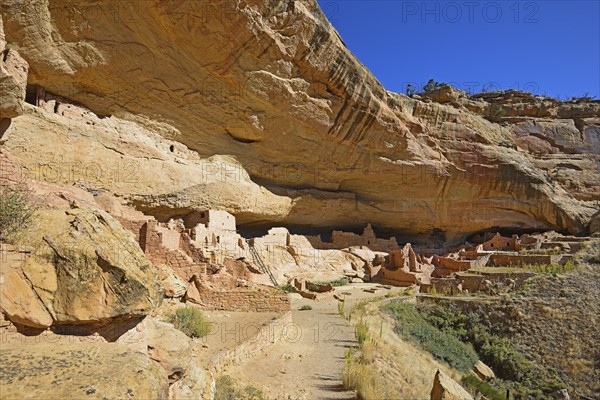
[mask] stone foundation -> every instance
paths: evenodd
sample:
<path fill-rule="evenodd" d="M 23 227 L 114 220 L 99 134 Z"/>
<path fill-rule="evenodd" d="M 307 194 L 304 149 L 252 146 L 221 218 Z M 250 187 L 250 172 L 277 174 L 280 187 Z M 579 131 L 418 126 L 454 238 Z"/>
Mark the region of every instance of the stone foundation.
<path fill-rule="evenodd" d="M 535 255 L 503 254 L 495 253 L 490 258 L 490 263 L 495 266 L 511 266 L 534 265 L 559 265 L 562 257 L 562 255 Z"/>
<path fill-rule="evenodd" d="M 291 304 L 288 296 L 285 292 L 265 286 L 242 288 L 233 288 L 225 290 L 211 289 L 200 286 L 196 301 L 203 309 L 208 310 L 242 311 L 245 312 L 286 312 L 291 310 Z"/>

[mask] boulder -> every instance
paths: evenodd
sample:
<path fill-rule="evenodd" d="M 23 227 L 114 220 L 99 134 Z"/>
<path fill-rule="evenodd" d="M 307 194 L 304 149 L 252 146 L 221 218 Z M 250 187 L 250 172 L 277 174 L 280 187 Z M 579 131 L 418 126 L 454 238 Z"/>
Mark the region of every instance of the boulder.
<path fill-rule="evenodd" d="M 187 302 L 190 302 L 196 304 L 202 304 L 202 299 L 200 293 L 196 284 L 196 277 L 194 277 L 191 282 L 190 281 L 187 285 L 186 292 L 184 300 Z"/>
<path fill-rule="evenodd" d="M 62 341 L 7 345 L 3 345 L 0 349 L 0 386 L 2 390 L 2 398 L 11 399 L 133 399 L 168 399 L 168 385 L 167 376 L 159 364 L 140 352 L 132 350 L 121 344 L 80 342 L 70 343 Z"/>
<path fill-rule="evenodd" d="M 472 370 L 473 370 L 474 374 L 482 380 L 487 380 L 485 381 L 495 378 L 495 375 L 492 369 L 481 361 L 479 359 L 475 364 Z"/>
<path fill-rule="evenodd" d="M 116 341 L 122 343 L 133 349 L 146 354 L 161 365 L 169 379 L 170 387 L 170 398 L 179 399 L 201 399 L 206 397 L 206 391 L 210 384 L 208 374 L 195 364 L 196 350 L 195 343 L 183 333 L 175 328 L 172 324 L 161 321 L 155 318 L 147 317 L 136 326 L 128 331 Z"/>
<path fill-rule="evenodd" d="M 165 265 L 159 265 L 157 268 L 159 276 L 161 280 L 164 291 L 165 297 L 172 298 L 177 298 L 181 297 L 185 295 L 187 290 L 187 283 L 180 278 L 171 268 Z"/>
<path fill-rule="evenodd" d="M 558 400 L 570 400 L 571 398 L 569 394 L 567 389 L 561 389 L 552 393 L 552 398 Z"/>
<path fill-rule="evenodd" d="M 372 264 L 378 254 L 377 254 L 373 251 L 367 248 L 359 247 L 351 247 L 343 250 L 357 257 L 365 263 Z"/>
<path fill-rule="evenodd" d="M 473 400 L 473 397 L 461 386 L 449 376 L 444 373 L 440 370 L 438 370 L 435 376 L 430 398 L 432 400 Z"/>
<path fill-rule="evenodd" d="M 11 262 L 1 268 L 2 274 L 5 278 L 1 284 L 3 311 L 12 322 L 38 328 L 63 324 L 83 324 L 106 323 L 116 319 L 143 316 L 155 309 L 162 302 L 163 292 L 155 270 L 131 235 L 114 219 L 101 210 L 74 209 L 70 210 L 45 210 L 37 214 L 37 224 L 27 232 L 27 242 L 35 249 L 29 254 L 19 255 L 20 259 L 10 258 Z"/>
<path fill-rule="evenodd" d="M 4 276 L 0 286 L 0 306 L 1 310 L 11 322 L 36 328 L 46 328 L 53 324 L 53 320 L 50 314 L 38 297 L 25 277 L 19 271 L 13 270 Z"/>
<path fill-rule="evenodd" d="M 430 99 L 435 102 L 443 104 L 446 103 L 455 103 L 462 98 L 466 98 L 466 93 L 449 85 L 446 85 L 430 90 L 420 94 L 421 98 L 426 99 Z"/>

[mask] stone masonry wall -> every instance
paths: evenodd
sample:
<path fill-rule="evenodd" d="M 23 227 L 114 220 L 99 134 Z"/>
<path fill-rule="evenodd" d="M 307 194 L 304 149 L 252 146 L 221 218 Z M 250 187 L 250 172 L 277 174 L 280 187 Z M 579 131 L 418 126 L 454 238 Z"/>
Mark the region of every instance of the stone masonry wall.
<path fill-rule="evenodd" d="M 115 218 L 119 221 L 124 228 L 133 234 L 135 238 L 138 243 L 140 242 L 140 233 L 143 226 L 148 220 L 132 220 L 116 216 Z"/>
<path fill-rule="evenodd" d="M 193 258 L 189 256 L 183 251 L 179 250 L 173 250 L 166 248 L 163 244 L 162 233 L 157 230 L 157 221 L 151 219 L 143 225 L 140 231 L 140 245 L 149 260 L 156 265 L 161 264 L 170 266 L 181 279 L 189 280 L 194 271 L 201 274 L 206 272 L 205 264 L 199 262 L 195 262 Z M 182 235 L 182 242 L 185 242 L 188 237 L 187 235 Z"/>
<path fill-rule="evenodd" d="M 234 311 L 257 312 L 284 312 L 292 310 L 289 298 L 287 294 L 278 290 L 266 287 L 259 288 L 235 288 L 222 291 L 199 288 L 202 309 L 208 310 L 221 310 Z"/>
<path fill-rule="evenodd" d="M 455 271 L 462 271 L 470 269 L 472 266 L 472 261 L 468 260 L 457 260 L 445 257 L 434 256 L 432 261 L 435 266 Z"/>
<path fill-rule="evenodd" d="M 535 265 L 554 265 L 558 264 L 563 256 L 547 255 L 522 255 L 500 254 L 493 254 L 490 259 L 491 264 L 497 266 L 508 266 Z"/>

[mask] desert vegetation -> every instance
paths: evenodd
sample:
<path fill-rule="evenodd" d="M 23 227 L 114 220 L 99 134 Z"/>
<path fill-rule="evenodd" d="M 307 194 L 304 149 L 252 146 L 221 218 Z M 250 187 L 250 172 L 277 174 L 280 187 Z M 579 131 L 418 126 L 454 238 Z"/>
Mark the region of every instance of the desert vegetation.
<path fill-rule="evenodd" d="M 361 319 L 355 328 L 355 335 L 358 342 L 358 350 L 355 348 L 349 348 L 345 355 L 345 363 L 342 374 L 343 385 L 347 388 L 356 390 L 358 398 L 366 400 L 376 400 L 386 398 L 390 398 L 393 394 L 389 385 L 373 365 L 376 356 L 375 349 L 378 345 L 376 339 L 371 337 L 367 323 Z"/>
<path fill-rule="evenodd" d="M 17 186 L 15 187 L 6 187 L 0 188 L 0 242 L 12 242 L 16 241 L 21 233 L 33 222 L 35 213 L 37 209 L 30 200 L 30 193 L 24 186 Z"/>
<path fill-rule="evenodd" d="M 465 344 L 455 337 L 447 333 L 435 326 L 429 323 L 412 305 L 400 302 L 393 302 L 385 305 L 384 310 L 395 318 L 395 332 L 405 339 L 410 340 L 417 344 L 425 350 L 432 354 L 435 358 L 446 362 L 457 370 L 465 372 L 470 370 L 478 359 L 477 354 L 471 346 Z"/>
<path fill-rule="evenodd" d="M 193 337 L 199 338 L 205 336 L 211 332 L 212 326 L 199 308 L 192 306 L 185 306 L 177 309 L 174 314 L 169 316 L 169 322 L 173 323 L 175 327 L 190 337 L 195 338 Z"/>
<path fill-rule="evenodd" d="M 249 385 L 241 387 L 228 375 L 221 375 L 216 381 L 215 396 L 215 400 L 267 400 L 267 398 L 261 390 Z"/>
<path fill-rule="evenodd" d="M 319 285 L 331 285 L 335 287 L 338 287 L 347 285 L 349 282 L 349 278 L 345 277 L 344 277 L 334 280 L 319 282 L 316 283 Z"/>
<path fill-rule="evenodd" d="M 285 283 L 278 286 L 279 289 L 287 293 L 291 293 L 294 291 L 294 287 L 289 283 Z"/>
<path fill-rule="evenodd" d="M 496 326 L 489 319 L 486 313 L 465 313 L 450 305 L 438 304 L 422 304 L 414 309 L 426 323 L 462 343 L 466 343 L 473 347 L 480 359 L 494 370 L 499 379 L 494 380 L 486 391 L 491 392 L 505 393 L 507 389 L 514 394 L 533 399 L 538 398 L 543 398 L 553 392 L 566 386 L 559 376 L 549 369 L 545 369 L 526 356 L 515 344 L 500 325 Z"/>
<path fill-rule="evenodd" d="M 474 394 L 478 394 L 479 393 L 485 397 L 490 400 L 506 400 L 506 395 L 500 392 L 498 388 L 496 388 L 491 384 L 478 378 L 474 375 L 470 374 L 464 377 L 461 381 L 461 384 L 469 391 Z"/>

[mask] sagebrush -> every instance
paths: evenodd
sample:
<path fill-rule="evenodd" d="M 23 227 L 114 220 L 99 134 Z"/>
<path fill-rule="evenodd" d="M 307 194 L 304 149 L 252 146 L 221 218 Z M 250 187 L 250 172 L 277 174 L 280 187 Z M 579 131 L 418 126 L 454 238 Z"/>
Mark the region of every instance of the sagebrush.
<path fill-rule="evenodd" d="M 177 309 L 175 313 L 169 317 L 169 321 L 174 324 L 175 327 L 190 337 L 198 337 L 198 338 L 208 335 L 212 330 L 212 326 L 208 320 L 205 317 L 201 310 L 192 306 L 187 306 Z"/>
<path fill-rule="evenodd" d="M 252 386 L 246 386 L 241 389 L 235 381 L 228 375 L 223 375 L 216 380 L 215 395 L 215 400 L 265 400 L 267 399 L 262 391 Z"/>
<path fill-rule="evenodd" d="M 37 208 L 30 200 L 31 195 L 29 190 L 23 186 L 18 186 L 14 187 L 6 187 L 0 188 L 0 242 L 13 242 L 18 238 L 19 234 L 28 228 L 33 221 Z"/>
<path fill-rule="evenodd" d="M 460 371 L 466 372 L 470 370 L 479 358 L 472 346 L 465 344 L 455 337 L 443 331 L 429 323 L 412 305 L 400 302 L 391 302 L 384 307 L 384 310 L 390 314 L 396 321 L 394 331 L 402 337 L 417 343 L 422 348 L 432 354 L 435 358 L 446 362 L 453 367 Z"/>

